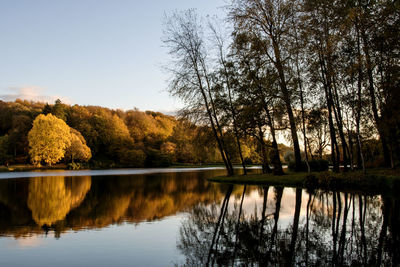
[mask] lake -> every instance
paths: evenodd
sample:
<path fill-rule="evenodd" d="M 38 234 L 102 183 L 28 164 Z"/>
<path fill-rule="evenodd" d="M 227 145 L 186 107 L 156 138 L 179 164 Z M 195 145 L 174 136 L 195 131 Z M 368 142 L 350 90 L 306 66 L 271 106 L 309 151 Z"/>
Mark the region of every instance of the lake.
<path fill-rule="evenodd" d="M 0 173 L 0 266 L 182 266 L 227 266 L 237 265 L 252 266 L 279 265 L 322 266 L 326 265 L 343 266 L 351 265 L 362 266 L 397 266 L 400 261 L 400 198 L 381 195 L 366 195 L 349 192 L 311 191 L 293 188 L 252 186 L 236 186 L 206 182 L 206 178 L 226 174 L 222 168 L 184 169 L 105 170 L 97 171 Z M 250 172 L 260 172 L 258 168 Z"/>

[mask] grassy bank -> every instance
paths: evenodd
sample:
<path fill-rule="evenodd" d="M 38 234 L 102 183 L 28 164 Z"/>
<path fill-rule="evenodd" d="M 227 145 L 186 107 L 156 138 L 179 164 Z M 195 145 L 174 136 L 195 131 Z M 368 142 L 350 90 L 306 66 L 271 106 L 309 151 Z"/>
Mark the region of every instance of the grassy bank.
<path fill-rule="evenodd" d="M 275 176 L 271 174 L 264 174 L 238 175 L 227 177 L 227 176 L 210 178 L 208 179 L 213 182 L 237 184 L 244 184 L 274 186 L 292 187 L 312 189 L 320 189 L 357 192 L 370 193 L 388 193 L 397 194 L 400 189 L 400 175 L 399 171 L 391 170 L 371 170 L 365 175 L 361 172 L 334 173 L 332 172 L 296 173 L 287 173 L 281 176 Z"/>
<path fill-rule="evenodd" d="M 222 163 L 205 163 L 201 164 L 185 163 L 173 163 L 167 168 L 202 168 L 217 167 L 221 167 L 225 169 L 225 165 Z M 261 168 L 261 165 L 251 164 L 253 165 L 246 165 L 246 168 L 259 167 Z M 242 165 L 238 164 L 234 164 L 233 167 L 236 168 L 242 168 Z"/>

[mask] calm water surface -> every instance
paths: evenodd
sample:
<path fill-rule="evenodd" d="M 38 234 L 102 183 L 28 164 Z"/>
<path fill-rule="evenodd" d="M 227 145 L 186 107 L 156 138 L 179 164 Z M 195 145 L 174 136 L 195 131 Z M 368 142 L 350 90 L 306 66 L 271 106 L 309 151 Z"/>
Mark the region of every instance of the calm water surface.
<path fill-rule="evenodd" d="M 236 265 L 251 266 L 282 265 L 319 266 L 331 265 L 338 266 L 397 266 L 400 259 L 400 198 L 376 195 L 370 196 L 354 193 L 316 191 L 310 192 L 301 189 L 269 187 L 221 185 L 207 182 L 205 178 L 225 174 L 224 169 L 209 169 L 200 170 L 180 169 L 134 171 L 130 170 L 85 172 L 54 172 L 41 175 L 37 173 L 23 173 L 30 178 L 6 178 L 17 174 L 3 174 L 0 180 L 0 266 L 172 266 L 176 265 L 203 266 L 229 266 Z"/>

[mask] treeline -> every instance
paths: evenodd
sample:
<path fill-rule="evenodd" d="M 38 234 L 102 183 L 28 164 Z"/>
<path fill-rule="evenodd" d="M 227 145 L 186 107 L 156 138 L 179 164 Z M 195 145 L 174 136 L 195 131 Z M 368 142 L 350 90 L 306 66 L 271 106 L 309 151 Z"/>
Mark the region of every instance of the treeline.
<path fill-rule="evenodd" d="M 34 120 L 41 114 L 51 114 L 64 121 L 73 131 L 73 135 L 84 139 L 79 144 L 90 147 L 91 158 L 88 164 L 83 164 L 82 157 L 75 157 L 75 163 L 71 167 L 97 167 L 101 168 L 116 167 L 165 167 L 175 163 L 180 164 L 221 163 L 222 161 L 217 149 L 217 145 L 208 126 L 197 125 L 185 119 L 180 119 L 157 112 L 133 110 L 123 111 L 94 106 L 67 105 L 57 100 L 55 104 L 49 104 L 17 100 L 13 102 L 6 102 L 0 101 L 0 165 L 37 163 L 46 164 L 46 161 L 39 158 L 39 162 L 33 156 L 32 147 L 29 143 L 28 133 L 32 130 Z M 259 149 L 255 141 L 250 138 L 242 141 L 246 163 L 260 163 Z M 68 149 L 61 161 L 68 164 L 74 161 Z M 232 147 L 233 162 L 239 162 L 238 155 Z M 44 132 L 35 139 L 44 139 L 49 132 L 44 128 Z M 233 147 L 232 142 L 227 139 L 226 144 Z M 38 149 L 38 153 L 42 152 Z"/>
<path fill-rule="evenodd" d="M 335 171 L 376 166 L 396 167 L 400 159 L 400 48 L 400 5 L 399 1 L 290 0 L 233 0 L 227 7 L 228 19 L 226 23 L 207 21 L 197 15 L 195 11 L 176 12 L 166 18 L 163 40 L 171 56 L 171 74 L 170 92 L 185 101 L 187 113 L 202 118 L 211 128 L 222 158 L 229 173 L 233 173 L 231 155 L 226 144 L 226 134 L 234 135 L 237 153 L 241 155 L 241 140 L 250 136 L 257 140 L 262 150 L 270 150 L 271 158 L 262 153 L 264 172 L 269 172 L 271 163 L 276 174 L 282 174 L 282 164 L 277 140 L 279 136 L 286 136 L 292 145 L 294 170 L 311 170 L 310 162 L 327 153 Z"/>

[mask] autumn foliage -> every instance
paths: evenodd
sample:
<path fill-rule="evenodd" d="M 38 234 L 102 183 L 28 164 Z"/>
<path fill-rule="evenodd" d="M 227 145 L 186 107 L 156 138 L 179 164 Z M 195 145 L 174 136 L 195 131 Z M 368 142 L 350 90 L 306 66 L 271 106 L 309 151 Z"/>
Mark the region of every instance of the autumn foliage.
<path fill-rule="evenodd" d="M 43 161 L 49 165 L 54 164 L 64 157 L 65 152 L 71 145 L 71 134 L 69 126 L 62 120 L 50 114 L 46 115 L 40 114 L 33 122 L 33 126 L 28 135 L 29 146 L 30 148 L 29 152 L 32 162 L 36 164 L 40 164 Z"/>
<path fill-rule="evenodd" d="M 48 104 L 17 100 L 13 102 L 6 102 L 0 101 L 0 165 L 5 164 L 33 163 L 50 165 L 61 162 L 69 164 L 74 162 L 80 164 L 88 162 L 87 167 L 105 168 L 114 167 L 157 167 L 168 166 L 173 163 L 183 164 L 218 163 L 222 162 L 210 128 L 206 126 L 196 125 L 190 121 L 163 114 L 158 112 L 133 110 L 123 111 L 94 106 L 67 105 L 59 101 L 54 104 Z M 244 146 L 247 152 L 246 156 L 250 162 L 258 162 L 260 158 L 257 151 L 257 144 L 249 138 Z M 237 154 L 232 148 L 232 155 L 234 162 L 238 162 Z"/>

